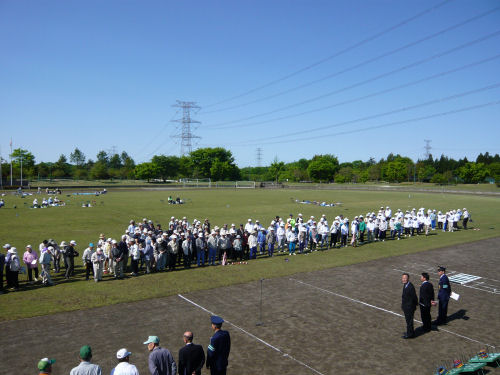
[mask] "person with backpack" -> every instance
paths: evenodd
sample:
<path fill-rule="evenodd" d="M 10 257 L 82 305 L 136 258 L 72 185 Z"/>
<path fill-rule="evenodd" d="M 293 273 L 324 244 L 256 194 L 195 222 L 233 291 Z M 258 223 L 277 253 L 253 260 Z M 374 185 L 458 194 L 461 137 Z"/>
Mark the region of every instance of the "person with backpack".
<path fill-rule="evenodd" d="M 18 276 L 20 269 L 20 263 L 19 258 L 17 254 L 17 249 L 14 247 L 10 247 L 6 259 L 6 269 L 7 283 L 7 287 L 13 290 L 17 290 L 19 287 Z"/>

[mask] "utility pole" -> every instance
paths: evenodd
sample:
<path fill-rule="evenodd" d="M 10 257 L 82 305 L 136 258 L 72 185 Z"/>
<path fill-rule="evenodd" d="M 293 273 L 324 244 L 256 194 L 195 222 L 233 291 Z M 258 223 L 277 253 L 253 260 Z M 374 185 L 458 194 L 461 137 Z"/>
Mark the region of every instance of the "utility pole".
<path fill-rule="evenodd" d="M 174 137 L 181 139 L 181 157 L 192 152 L 192 139 L 202 137 L 196 136 L 192 133 L 191 124 L 199 123 L 201 122 L 191 119 L 191 110 L 195 109 L 198 110 L 202 108 L 194 102 L 181 101 L 177 100 L 177 103 L 173 105 L 173 107 L 182 108 L 183 113 L 181 119 L 172 120 L 172 122 L 177 122 L 182 124 L 181 134 Z"/>
<path fill-rule="evenodd" d="M 261 166 L 262 158 L 262 148 L 260 147 L 258 147 L 256 151 L 257 153 L 257 167 L 261 167 L 262 165 Z"/>
<path fill-rule="evenodd" d="M 430 145 L 431 141 L 426 139 L 426 140 L 423 141 L 427 144 L 424 146 L 425 152 L 425 159 L 428 160 L 431 154 L 430 152 L 432 148 Z"/>

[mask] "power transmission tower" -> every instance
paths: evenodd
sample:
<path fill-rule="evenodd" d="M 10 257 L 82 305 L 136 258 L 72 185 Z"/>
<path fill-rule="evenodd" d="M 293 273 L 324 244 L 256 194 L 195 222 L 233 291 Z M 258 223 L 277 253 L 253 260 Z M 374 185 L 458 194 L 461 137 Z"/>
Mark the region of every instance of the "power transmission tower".
<path fill-rule="evenodd" d="M 183 113 L 181 119 L 172 120 L 172 122 L 177 122 L 182 124 L 181 134 L 173 137 L 181 138 L 181 156 L 188 154 L 192 152 L 192 139 L 201 137 L 193 135 L 191 127 L 191 123 L 192 124 L 201 122 L 191 119 L 191 110 L 195 109 L 199 110 L 201 107 L 194 102 L 190 102 L 182 101 L 177 100 L 177 103 L 173 105 L 173 107 L 182 108 Z"/>
<path fill-rule="evenodd" d="M 425 140 L 423 141 L 427 144 L 424 146 L 425 152 L 425 159 L 428 160 L 431 154 L 430 152 L 432 148 L 430 145 L 431 140 Z"/>
<path fill-rule="evenodd" d="M 257 155 L 257 166 L 259 167 L 263 166 L 261 165 L 262 159 L 262 148 L 258 147 L 256 151 L 257 152 L 256 157 Z"/>

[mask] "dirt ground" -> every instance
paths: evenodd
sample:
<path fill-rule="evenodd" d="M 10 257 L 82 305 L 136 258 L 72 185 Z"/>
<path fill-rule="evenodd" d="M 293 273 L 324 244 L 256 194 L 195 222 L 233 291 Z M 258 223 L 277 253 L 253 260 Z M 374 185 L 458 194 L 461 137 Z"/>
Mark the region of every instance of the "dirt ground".
<path fill-rule="evenodd" d="M 71 368 L 77 365 L 79 348 L 85 344 L 91 344 L 94 354 L 93 362 L 98 363 L 107 375 L 116 364 L 115 352 L 124 346 L 132 352 L 131 360 L 142 374 L 147 374 L 147 347 L 141 343 L 150 335 L 159 335 L 162 346 L 171 350 L 177 360 L 184 330 L 194 331 L 194 341 L 207 347 L 211 333 L 208 310 L 228 320 L 223 326 L 231 333 L 232 347 L 227 374 L 433 374 L 440 364 L 449 364 L 455 359 L 464 359 L 484 348 L 500 353 L 500 288 L 498 238 L 469 244 L 342 267 L 199 292 L 146 301 L 0 323 L 0 353 L 4 374 L 36 374 L 36 364 L 41 357 L 56 358 L 53 374 L 68 374 Z M 404 341 L 401 336 L 406 327 L 400 306 L 402 285 L 399 279 L 402 271 L 408 271 L 417 289 L 420 284 L 418 276 L 423 271 L 429 272 L 436 291 L 438 280 L 437 265 L 446 266 L 450 274 L 463 273 L 480 276 L 480 280 L 464 285 L 452 284 L 453 290 L 461 295 L 458 302 L 450 301 L 448 324 L 425 335 L 417 329 L 418 338 Z M 500 369 L 487 368 L 490 374 L 500 374 Z M 436 317 L 438 308 L 433 308 L 432 317 Z M 421 320 L 418 309 L 414 319 Z M 262 310 L 260 305 L 262 285 Z"/>

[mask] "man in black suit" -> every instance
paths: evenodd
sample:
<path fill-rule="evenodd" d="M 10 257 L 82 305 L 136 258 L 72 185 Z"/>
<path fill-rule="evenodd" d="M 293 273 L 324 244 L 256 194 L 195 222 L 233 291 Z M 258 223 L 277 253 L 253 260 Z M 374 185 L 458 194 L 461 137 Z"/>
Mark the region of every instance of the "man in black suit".
<path fill-rule="evenodd" d="M 415 289 L 413 285 L 409 280 L 409 274 L 403 272 L 402 279 L 403 286 L 402 299 L 402 304 L 401 306 L 405 316 L 406 323 L 407 329 L 406 334 L 401 337 L 407 339 L 414 338 L 415 336 L 414 327 L 413 323 L 414 315 L 418 301 Z"/>
<path fill-rule="evenodd" d="M 189 331 L 184 333 L 183 338 L 184 342 L 186 345 L 179 350 L 179 360 L 178 367 L 179 375 L 194 375 L 192 374 L 200 375 L 203 367 L 205 363 L 205 356 L 204 351 L 201 345 L 193 344 L 193 333 Z"/>
<path fill-rule="evenodd" d="M 419 303 L 420 307 L 421 317 L 423 324 L 422 328 L 425 332 L 429 332 L 431 329 L 431 306 L 435 305 L 434 297 L 435 298 L 433 286 L 429 281 L 429 274 L 424 271 L 421 275 L 421 279 L 422 283 L 420 289 Z"/>

